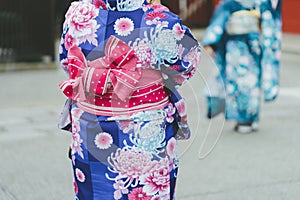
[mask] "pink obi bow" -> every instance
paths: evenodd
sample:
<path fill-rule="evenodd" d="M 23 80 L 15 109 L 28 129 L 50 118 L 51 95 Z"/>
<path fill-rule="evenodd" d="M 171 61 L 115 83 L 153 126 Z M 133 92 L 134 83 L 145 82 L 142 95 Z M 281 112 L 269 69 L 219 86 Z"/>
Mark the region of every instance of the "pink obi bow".
<path fill-rule="evenodd" d="M 111 35 L 105 47 L 105 56 L 93 61 L 87 62 L 86 58 L 79 47 L 75 45 L 70 48 L 68 54 L 68 70 L 70 74 L 70 79 L 61 82 L 59 86 L 65 95 L 70 98 L 79 101 L 86 101 L 85 93 L 96 95 L 104 95 L 111 86 L 116 95 L 123 101 L 130 96 L 135 89 L 135 87 L 141 77 L 141 67 L 133 49 L 121 40 Z"/>

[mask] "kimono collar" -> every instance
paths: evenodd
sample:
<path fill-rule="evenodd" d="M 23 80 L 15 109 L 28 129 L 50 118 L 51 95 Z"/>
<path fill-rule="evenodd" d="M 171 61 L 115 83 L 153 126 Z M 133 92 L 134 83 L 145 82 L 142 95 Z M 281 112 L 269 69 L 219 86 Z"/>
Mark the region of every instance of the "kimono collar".
<path fill-rule="evenodd" d="M 141 8 L 145 5 L 150 4 L 146 1 L 148 0 L 79 0 L 81 1 L 88 2 L 94 4 L 96 7 L 109 10 L 118 11 L 132 11 Z"/>
<path fill-rule="evenodd" d="M 255 7 L 256 3 L 257 0 L 234 0 L 239 3 L 244 7 L 248 9 L 251 9 Z"/>
<path fill-rule="evenodd" d="M 275 10 L 276 9 L 279 2 L 279 0 L 271 0 L 272 8 Z"/>

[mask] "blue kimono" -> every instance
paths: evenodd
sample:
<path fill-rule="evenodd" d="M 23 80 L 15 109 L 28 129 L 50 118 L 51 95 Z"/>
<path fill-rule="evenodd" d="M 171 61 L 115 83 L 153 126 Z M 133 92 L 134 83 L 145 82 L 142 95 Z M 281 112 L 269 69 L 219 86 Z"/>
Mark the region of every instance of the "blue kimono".
<path fill-rule="evenodd" d="M 198 42 L 194 38 L 188 28 L 182 25 L 180 18 L 161 5 L 151 5 L 143 0 L 86 0 L 72 3 L 66 15 L 60 47 L 60 59 L 63 67 L 68 74 L 68 78 L 60 83 L 60 89 L 68 98 L 59 126 L 72 132 L 72 138 L 70 156 L 72 161 L 76 199 L 83 200 L 131 200 L 140 199 L 149 200 L 153 199 L 170 200 L 175 199 L 175 189 L 178 165 L 177 150 L 177 139 L 189 139 L 189 129 L 187 125 L 185 103 L 176 89 L 193 75 L 199 63 L 200 50 Z"/>
<path fill-rule="evenodd" d="M 215 52 L 215 59 L 218 69 L 218 73 L 215 73 L 211 83 L 210 93 L 207 92 L 208 108 L 208 117 L 212 117 L 222 112 L 225 112 L 226 119 L 234 120 L 240 123 L 250 123 L 259 121 L 259 115 L 261 95 L 263 89 L 265 101 L 271 101 L 275 99 L 278 94 L 279 80 L 279 63 L 281 51 L 281 1 L 261 0 L 257 1 L 253 0 L 223 0 L 217 7 L 210 24 L 207 28 L 203 41 L 203 46 L 211 46 Z"/>

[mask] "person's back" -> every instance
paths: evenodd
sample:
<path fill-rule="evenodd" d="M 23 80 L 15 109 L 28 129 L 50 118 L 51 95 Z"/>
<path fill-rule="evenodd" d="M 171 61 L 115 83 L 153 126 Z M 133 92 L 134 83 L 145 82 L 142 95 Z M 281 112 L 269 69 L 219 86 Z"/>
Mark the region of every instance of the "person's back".
<path fill-rule="evenodd" d="M 66 15 L 60 51 L 60 58 L 69 78 L 60 84 L 60 88 L 69 99 L 66 110 L 70 110 L 71 123 L 60 123 L 72 128 L 73 140 L 71 146 L 71 156 L 73 163 L 76 196 L 80 199 L 134 199 L 143 196 L 145 200 L 156 196 L 162 199 L 173 199 L 177 168 L 177 161 L 175 145 L 177 139 L 187 139 L 189 134 L 183 100 L 175 88 L 191 77 L 199 63 L 200 48 L 197 42 L 192 36 L 189 30 L 181 24 L 180 18 L 165 7 L 159 4 L 152 5 L 143 0 L 121 1 L 109 1 L 96 0 L 90 1 L 73 2 Z"/>

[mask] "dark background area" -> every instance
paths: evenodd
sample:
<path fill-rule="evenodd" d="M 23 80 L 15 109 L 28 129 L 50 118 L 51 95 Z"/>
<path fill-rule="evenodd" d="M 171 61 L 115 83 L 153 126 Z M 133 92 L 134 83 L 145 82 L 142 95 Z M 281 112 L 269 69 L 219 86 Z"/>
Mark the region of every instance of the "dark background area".
<path fill-rule="evenodd" d="M 53 61 L 55 58 L 55 40 L 60 37 L 64 15 L 68 7 L 74 0 L 25 0 L 0 0 L 0 63 L 23 62 L 39 62 L 46 58 Z M 186 10 L 192 7 L 198 2 L 202 2 L 200 6 L 198 3 L 196 10 L 195 9 L 184 18 L 184 23 L 189 26 L 196 27 L 205 27 L 208 23 L 212 12 L 213 4 L 213 0 L 186 0 Z M 177 14 L 181 13 L 180 6 L 180 0 L 162 0 L 162 3 L 168 7 L 172 11 Z"/>
<path fill-rule="evenodd" d="M 50 56 L 53 61 L 54 58 L 54 41 L 60 33 L 62 20 L 64 19 L 64 14 L 71 1 L 65 0 L 20 0 L 1 0 L 0 15 L 0 62 L 30 62 L 41 61 L 43 56 Z"/>

